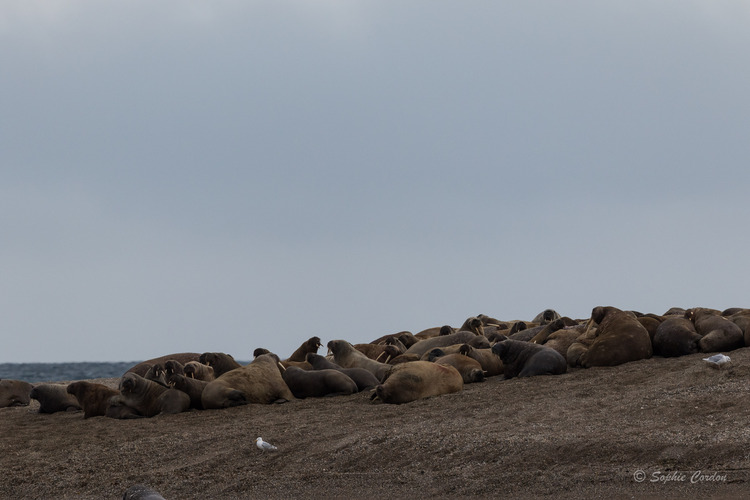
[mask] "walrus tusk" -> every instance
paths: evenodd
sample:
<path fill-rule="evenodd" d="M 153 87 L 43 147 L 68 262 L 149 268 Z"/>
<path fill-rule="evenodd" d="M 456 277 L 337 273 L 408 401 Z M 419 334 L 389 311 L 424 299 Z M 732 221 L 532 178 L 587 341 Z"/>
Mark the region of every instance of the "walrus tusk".
<path fill-rule="evenodd" d="M 385 362 L 386 364 L 390 361 L 391 357 L 392 356 L 388 355 Z"/>
<path fill-rule="evenodd" d="M 283 370 L 281 371 L 286 371 L 286 369 L 282 363 L 281 362 L 277 362 L 278 366 Z"/>
<path fill-rule="evenodd" d="M 379 355 L 375 360 L 375 361 L 379 361 L 379 359 L 383 356 L 381 355 L 385 354 L 385 351 L 382 351 Z"/>

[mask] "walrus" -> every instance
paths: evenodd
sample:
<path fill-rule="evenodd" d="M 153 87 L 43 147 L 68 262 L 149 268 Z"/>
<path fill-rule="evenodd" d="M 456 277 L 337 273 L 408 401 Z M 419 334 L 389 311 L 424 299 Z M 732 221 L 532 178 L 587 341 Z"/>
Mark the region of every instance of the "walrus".
<path fill-rule="evenodd" d="M 542 344 L 547 347 L 554 349 L 567 359 L 567 352 L 569 348 L 581 335 L 585 329 L 585 325 L 579 325 L 571 327 L 566 327 L 552 332 Z"/>
<path fill-rule="evenodd" d="M 321 397 L 326 396 L 349 395 L 358 392 L 357 384 L 349 377 L 340 371 L 331 369 L 315 370 L 306 371 L 297 367 L 291 366 L 284 370 L 282 377 L 295 397 L 302 399 L 309 397 Z"/>
<path fill-rule="evenodd" d="M 481 365 L 478 361 L 474 359 L 459 353 L 455 353 L 442 356 L 436 358 L 433 362 L 440 365 L 453 366 L 458 371 L 462 378 L 464 384 L 479 382 L 485 382 L 485 375 Z"/>
<path fill-rule="evenodd" d="M 383 381 L 386 375 L 393 367 L 390 365 L 373 360 L 355 349 L 350 343 L 344 340 L 332 340 L 326 345 L 333 355 L 333 362 L 344 368 L 352 368 L 356 367 L 363 368 L 374 374 L 379 381 Z"/>
<path fill-rule="evenodd" d="M 278 368 L 279 358 L 273 354 L 264 354 L 257 357 L 250 363 L 225 373 L 208 383 L 202 393 L 201 399 L 204 409 L 217 409 L 252 403 L 258 403 L 265 404 L 284 401 L 290 401 L 295 398 L 284 381 Z"/>
<path fill-rule="evenodd" d="M 168 387 L 166 380 L 166 372 L 164 367 L 161 363 L 156 363 L 149 368 L 143 376 L 145 378 L 166 387 Z"/>
<path fill-rule="evenodd" d="M 329 360 L 323 356 L 315 353 L 308 353 L 306 359 L 315 370 L 332 369 L 340 371 L 345 374 L 355 382 L 360 392 L 367 389 L 373 388 L 380 383 L 373 373 L 363 368 L 344 368 Z"/>
<path fill-rule="evenodd" d="M 157 364 L 164 365 L 169 360 L 175 360 L 182 364 L 183 364 L 189 361 L 195 361 L 199 360 L 200 354 L 198 353 L 193 353 L 188 352 L 184 353 L 178 353 L 162 356 L 141 362 L 135 365 L 126 371 L 126 373 L 135 373 L 141 376 L 145 376 L 146 373 L 151 366 Z"/>
<path fill-rule="evenodd" d="M 503 363 L 498 356 L 491 352 L 491 348 L 476 349 L 468 344 L 462 344 L 459 348 L 459 353 L 475 360 L 479 363 L 484 373 L 485 377 L 489 377 L 502 374 L 504 371 Z"/>
<path fill-rule="evenodd" d="M 400 404 L 409 402 L 428 397 L 457 392 L 463 390 L 463 379 L 454 366 L 445 366 L 426 361 L 415 361 L 394 366 L 384 382 L 376 387 L 371 399 L 373 401 L 381 401 L 385 403 Z"/>
<path fill-rule="evenodd" d="M 615 366 L 627 362 L 650 358 L 653 352 L 651 339 L 647 330 L 632 313 L 626 312 L 614 307 L 597 306 L 592 311 L 591 320 L 598 325 L 596 332 L 596 337 L 587 350 L 581 354 L 578 360 L 581 366 L 588 368 L 594 366 Z"/>
<path fill-rule="evenodd" d="M 696 331 L 702 337 L 698 343 L 701 352 L 710 352 L 729 351 L 745 346 L 744 335 L 741 328 L 737 324 L 722 316 L 716 310 L 705 308 L 691 308 L 686 311 L 685 317 L 694 323 Z"/>
<path fill-rule="evenodd" d="M 212 367 L 196 361 L 192 361 L 185 364 L 183 368 L 183 373 L 186 377 L 206 381 L 210 381 L 216 378 L 214 370 Z"/>
<path fill-rule="evenodd" d="M 543 325 L 561 318 L 560 314 L 553 309 L 546 309 L 539 314 L 531 321 L 536 324 Z"/>
<path fill-rule="evenodd" d="M 417 340 L 422 340 L 452 333 L 456 331 L 454 328 L 449 325 L 444 325 L 440 327 L 431 327 L 421 331 L 414 335 Z"/>
<path fill-rule="evenodd" d="M 670 315 L 658 325 L 653 340 L 653 348 L 654 354 L 666 357 L 674 357 L 697 353 L 700 349 L 698 343 L 701 339 L 701 335 L 698 334 L 692 322 L 687 318 Z"/>
<path fill-rule="evenodd" d="M 290 356 L 284 361 L 304 362 L 306 357 L 307 353 L 317 353 L 318 349 L 322 346 L 320 337 L 314 336 L 316 337 L 312 337 L 306 341 Z"/>
<path fill-rule="evenodd" d="M 172 374 L 184 374 L 184 365 L 176 360 L 169 360 L 164 363 L 165 373 L 165 378 Z"/>
<path fill-rule="evenodd" d="M 133 409 L 142 417 L 151 417 L 161 414 L 171 414 L 184 412 L 190 408 L 190 399 L 187 394 L 176 389 L 166 387 L 156 382 L 149 380 L 131 372 L 125 374 L 122 378 L 119 385 L 120 395 L 114 397 L 112 401 L 116 400 L 116 403 Z"/>
<path fill-rule="evenodd" d="M 84 410 L 84 419 L 99 416 L 105 416 L 110 405 L 110 399 L 115 396 L 119 395 L 119 391 L 102 384 L 85 381 L 78 381 L 68 384 L 66 391 L 75 397 L 79 405 Z"/>
<path fill-rule="evenodd" d="M 30 402 L 30 393 L 33 387 L 31 383 L 25 381 L 10 379 L 2 379 L 0 382 L 0 408 L 15 406 L 27 406 Z"/>
<path fill-rule="evenodd" d="M 226 373 L 243 365 L 237 363 L 231 355 L 225 353 L 215 352 L 207 352 L 200 355 L 198 361 L 201 363 L 211 367 L 214 371 L 214 376 L 217 378 Z"/>
<path fill-rule="evenodd" d="M 165 500 L 164 497 L 155 490 L 145 485 L 138 484 L 130 487 L 124 492 L 122 500 Z"/>
<path fill-rule="evenodd" d="M 190 399 L 190 407 L 200 410 L 204 409 L 202 402 L 202 392 L 209 381 L 196 378 L 192 378 L 182 374 L 173 373 L 167 376 L 167 381 L 170 387 L 181 391 L 187 394 Z"/>
<path fill-rule="evenodd" d="M 81 407 L 75 397 L 67 392 L 67 385 L 63 384 L 38 384 L 33 387 L 29 395 L 31 399 L 37 400 L 40 404 L 39 413 L 52 413 L 68 411 L 80 411 Z"/>
<path fill-rule="evenodd" d="M 542 326 L 541 326 L 539 331 L 534 334 L 533 336 L 528 339 L 529 342 L 543 345 L 551 334 L 565 327 L 566 322 L 561 318 L 559 318 Z M 521 338 L 516 340 L 522 340 Z"/>
<path fill-rule="evenodd" d="M 380 344 L 380 345 L 365 343 L 353 344 L 354 348 L 369 358 L 380 362 L 382 357 L 382 361 L 387 363 L 386 357 L 392 354 L 394 349 L 399 350 L 395 346 L 388 344 Z M 396 352 L 396 355 L 403 353 L 401 350 L 400 352 Z M 383 355 L 386 353 L 391 353 L 387 355 Z"/>
<path fill-rule="evenodd" d="M 390 339 L 397 339 L 407 348 L 417 342 L 419 340 L 411 332 L 407 331 L 402 331 L 394 334 L 390 334 L 377 338 L 369 343 L 378 345 L 376 344 L 386 343 Z"/>
<path fill-rule="evenodd" d="M 750 312 L 746 309 L 741 312 L 739 312 L 727 317 L 729 320 L 738 325 L 743 332 L 744 340 L 746 346 L 750 346 Z"/>
<path fill-rule="evenodd" d="M 475 317 L 479 318 L 482 323 L 483 328 L 484 327 L 492 325 L 499 327 L 502 329 L 510 328 L 506 323 L 507 322 L 502 321 L 484 314 L 479 314 Z"/>
<path fill-rule="evenodd" d="M 489 347 L 489 342 L 486 337 L 477 335 L 475 333 L 466 331 L 461 331 L 454 333 L 422 340 L 410 347 L 404 354 L 416 354 L 421 356 L 430 350 L 437 347 L 445 347 L 450 345 L 467 343 L 477 348 L 485 348 Z"/>
<path fill-rule="evenodd" d="M 477 335 L 484 335 L 482 319 L 473 316 L 466 319 L 458 331 L 469 331 L 474 333 Z"/>
<path fill-rule="evenodd" d="M 527 342 L 509 339 L 493 344 L 491 351 L 502 360 L 504 369 L 503 373 L 506 380 L 515 377 L 526 377 L 542 375 L 558 375 L 567 372 L 567 361 L 562 355 L 553 349 L 540 345 Z"/>

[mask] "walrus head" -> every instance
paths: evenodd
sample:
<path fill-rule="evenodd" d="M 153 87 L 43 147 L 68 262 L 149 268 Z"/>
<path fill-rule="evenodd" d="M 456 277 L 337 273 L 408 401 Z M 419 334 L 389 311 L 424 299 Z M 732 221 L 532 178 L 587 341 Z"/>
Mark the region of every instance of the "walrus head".
<path fill-rule="evenodd" d="M 128 372 L 121 380 L 119 386 L 120 392 L 124 393 L 133 392 L 135 389 L 137 384 L 136 379 L 134 374 Z"/>
<path fill-rule="evenodd" d="M 319 337 L 315 336 L 316 337 L 312 337 L 307 341 L 307 345 L 310 350 L 310 352 L 317 352 L 317 351 L 321 346 L 322 348 L 321 340 Z"/>
<path fill-rule="evenodd" d="M 510 347 L 509 339 L 505 340 L 497 343 L 492 346 L 491 351 L 502 359 L 503 357 L 508 351 Z"/>

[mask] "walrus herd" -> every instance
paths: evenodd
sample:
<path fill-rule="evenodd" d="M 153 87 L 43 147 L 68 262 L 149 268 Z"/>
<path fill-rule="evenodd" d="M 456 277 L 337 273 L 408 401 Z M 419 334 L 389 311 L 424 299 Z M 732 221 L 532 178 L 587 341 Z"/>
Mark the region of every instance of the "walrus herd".
<path fill-rule="evenodd" d="M 142 418 L 191 410 L 219 409 L 238 405 L 281 403 L 295 399 L 340 396 L 369 390 L 372 402 L 403 404 L 419 399 L 462 391 L 464 384 L 484 381 L 488 377 L 510 378 L 563 374 L 569 369 L 583 369 L 596 366 L 613 366 L 654 356 L 671 357 L 699 353 L 725 352 L 750 345 L 750 309 L 671 308 L 663 314 L 642 313 L 601 306 L 593 308 L 590 318 L 574 320 L 548 308 L 530 321 L 503 321 L 482 314 L 470 317 L 459 327 L 432 327 L 415 334 L 405 331 L 383 336 L 367 344 L 353 344 L 341 339 L 329 340 L 327 356 L 316 353 L 323 345 L 319 337 L 308 338 L 289 358 L 283 359 L 263 348 L 255 348 L 253 361 L 244 366 L 228 354 L 217 352 L 169 354 L 135 365 L 122 376 L 117 390 L 98 383 L 79 381 L 68 384 L 33 384 L 17 380 L 0 380 L 0 407 L 29 404 L 30 399 L 39 400 L 40 412 L 83 411 L 83 417 Z"/>

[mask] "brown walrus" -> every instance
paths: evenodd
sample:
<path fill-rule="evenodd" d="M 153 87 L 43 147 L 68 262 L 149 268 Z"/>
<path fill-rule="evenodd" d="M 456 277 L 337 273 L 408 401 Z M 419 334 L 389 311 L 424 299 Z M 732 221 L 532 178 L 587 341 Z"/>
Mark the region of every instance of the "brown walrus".
<path fill-rule="evenodd" d="M 461 331 L 454 333 L 435 337 L 422 340 L 411 346 L 404 354 L 415 354 L 421 356 L 435 347 L 440 348 L 456 344 L 462 344 L 467 343 L 477 348 L 485 348 L 489 347 L 489 343 L 486 337 L 476 335 L 475 333 L 467 331 Z"/>
<path fill-rule="evenodd" d="M 166 414 L 183 412 L 190 408 L 190 400 L 187 394 L 176 389 L 168 388 L 156 382 L 149 380 L 131 372 L 125 374 L 122 378 L 119 385 L 120 395 L 113 398 L 117 404 L 133 409 L 142 417 L 152 417 L 162 413 Z"/>
<path fill-rule="evenodd" d="M 210 381 L 216 378 L 214 369 L 210 366 L 204 364 L 197 361 L 192 361 L 185 364 L 183 368 L 183 373 L 186 377 L 206 381 Z"/>
<path fill-rule="evenodd" d="M 478 361 L 474 359 L 459 353 L 455 353 L 436 357 L 433 362 L 440 365 L 453 366 L 458 371 L 462 378 L 464 384 L 479 382 L 485 381 L 485 375 L 481 365 Z"/>
<path fill-rule="evenodd" d="M 666 357 L 674 357 L 697 353 L 700 349 L 698 343 L 701 339 L 701 335 L 697 333 L 694 325 L 689 319 L 670 315 L 658 325 L 653 340 L 653 348 L 654 354 Z"/>
<path fill-rule="evenodd" d="M 400 404 L 409 402 L 428 397 L 457 392 L 463 390 L 463 380 L 458 371 L 452 366 L 445 366 L 426 361 L 416 361 L 395 365 L 383 383 L 377 386 L 371 400 L 387 403 Z"/>
<path fill-rule="evenodd" d="M 359 391 L 367 389 L 373 388 L 380 383 L 373 373 L 363 368 L 344 368 L 329 360 L 323 356 L 315 353 L 308 353 L 306 359 L 311 366 L 316 370 L 331 369 L 338 370 L 350 377 L 356 384 Z"/>
<path fill-rule="evenodd" d="M 745 346 L 744 335 L 741 328 L 737 324 L 722 316 L 716 310 L 705 308 L 691 308 L 686 311 L 685 317 L 693 322 L 697 333 L 702 337 L 698 343 L 701 352 L 709 352 L 730 351 Z"/>
<path fill-rule="evenodd" d="M 39 413 L 52 413 L 68 411 L 80 411 L 81 407 L 75 397 L 67 392 L 67 385 L 63 384 L 37 384 L 32 388 L 29 397 L 40 402 Z"/>
<path fill-rule="evenodd" d="M 566 359 L 559 353 L 551 348 L 529 342 L 507 339 L 493 345 L 492 350 L 503 362 L 505 379 L 510 379 L 514 377 L 527 377 L 541 375 L 556 375 L 565 373 L 567 369 Z"/>
<path fill-rule="evenodd" d="M 208 383 L 202 393 L 201 399 L 204 409 L 216 409 L 252 403 L 258 403 L 265 404 L 282 401 L 292 401 L 294 397 L 289 388 L 282 378 L 278 366 L 279 360 L 277 356 L 269 353 L 258 356 L 250 363 L 225 373 Z"/>
<path fill-rule="evenodd" d="M 196 378 L 190 378 L 185 375 L 176 373 L 173 373 L 167 376 L 167 381 L 170 386 L 187 394 L 190 399 L 190 407 L 200 410 L 203 410 L 202 397 L 202 393 L 209 381 L 203 380 Z"/>
<path fill-rule="evenodd" d="M 135 373 L 141 376 L 145 376 L 146 373 L 151 366 L 157 364 L 163 365 L 169 360 L 175 360 L 182 364 L 194 360 L 199 360 L 200 354 L 198 353 L 193 353 L 187 352 L 185 353 L 176 353 L 162 356 L 141 362 L 128 369 L 126 373 Z"/>
<path fill-rule="evenodd" d="M 305 362 L 306 355 L 309 353 L 317 353 L 318 349 L 322 346 L 320 337 L 314 336 L 316 337 L 312 337 L 303 343 L 293 354 L 283 361 L 296 362 Z"/>
<path fill-rule="evenodd" d="M 292 366 L 284 370 L 282 377 L 295 397 L 302 399 L 309 397 L 317 397 L 343 395 L 349 395 L 358 392 L 357 384 L 349 377 L 341 371 L 331 369 L 315 370 L 305 370 Z"/>
<path fill-rule="evenodd" d="M 226 373 L 234 369 L 241 367 L 242 365 L 235 361 L 231 355 L 219 352 L 207 352 L 200 355 L 198 361 L 201 363 L 211 367 L 214 371 L 214 376 L 217 378 Z"/>
<path fill-rule="evenodd" d="M 652 343 L 649 333 L 633 314 L 613 307 L 597 306 L 592 311 L 591 320 L 597 324 L 596 337 L 588 349 L 580 355 L 579 361 L 581 366 L 586 368 L 594 366 L 615 366 L 627 362 L 650 358 L 653 352 Z"/>
<path fill-rule="evenodd" d="M 388 372 L 392 369 L 391 365 L 372 360 L 362 353 L 358 351 L 348 342 L 344 340 L 332 340 L 326 345 L 333 355 L 333 362 L 344 368 L 352 368 L 356 367 L 363 368 L 374 374 L 379 381 L 383 380 Z"/>
<path fill-rule="evenodd" d="M 97 416 L 105 416 L 110 405 L 110 399 L 115 396 L 119 395 L 119 391 L 102 384 L 85 381 L 78 381 L 69 384 L 66 389 L 69 394 L 73 395 L 84 412 L 84 418 L 89 418 Z"/>
<path fill-rule="evenodd" d="M 33 387 L 31 383 L 22 380 L 6 379 L 2 379 L 0 382 L 0 408 L 14 406 L 27 406 L 30 402 L 30 393 Z"/>

